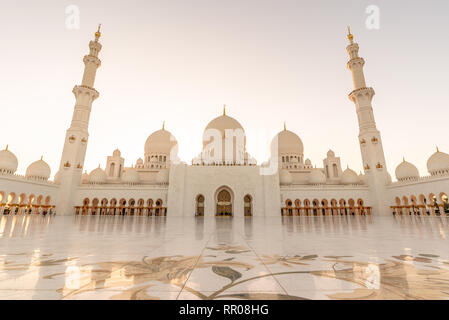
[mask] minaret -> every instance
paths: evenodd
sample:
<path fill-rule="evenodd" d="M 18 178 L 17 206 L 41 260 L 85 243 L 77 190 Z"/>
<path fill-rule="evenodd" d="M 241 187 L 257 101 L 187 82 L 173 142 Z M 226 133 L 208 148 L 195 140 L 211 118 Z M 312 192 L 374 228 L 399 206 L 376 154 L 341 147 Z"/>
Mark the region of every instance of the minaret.
<path fill-rule="evenodd" d="M 386 175 L 388 175 L 380 133 L 377 129 L 372 106 L 372 99 L 375 93 L 373 88 L 367 87 L 363 69 L 365 62 L 358 54 L 359 48 L 358 44 L 354 42 L 354 39 L 348 26 L 348 36 L 349 44 L 346 48 L 350 58 L 347 65 L 352 74 L 354 89 L 349 95 L 350 100 L 354 102 L 358 118 L 359 128 L 359 141 L 364 169 L 369 186 L 371 190 L 372 198 L 372 203 L 375 214 L 389 214 L 388 205 L 384 197 L 385 187 L 388 180 Z"/>
<path fill-rule="evenodd" d="M 73 90 L 76 100 L 70 128 L 67 130 L 61 159 L 59 172 L 60 176 L 60 188 L 58 194 L 57 205 L 56 209 L 58 215 L 69 215 L 73 213 L 74 209 L 74 196 L 76 193 L 76 188 L 80 185 L 89 135 L 88 130 L 89 120 L 93 101 L 99 97 L 99 93 L 94 88 L 95 79 L 97 70 L 100 66 L 101 62 L 98 55 L 103 46 L 99 42 L 101 35 L 100 30 L 101 24 L 95 34 L 95 40 L 89 42 L 90 53 L 85 56 L 83 60 L 85 67 L 81 85 L 75 86 Z"/>

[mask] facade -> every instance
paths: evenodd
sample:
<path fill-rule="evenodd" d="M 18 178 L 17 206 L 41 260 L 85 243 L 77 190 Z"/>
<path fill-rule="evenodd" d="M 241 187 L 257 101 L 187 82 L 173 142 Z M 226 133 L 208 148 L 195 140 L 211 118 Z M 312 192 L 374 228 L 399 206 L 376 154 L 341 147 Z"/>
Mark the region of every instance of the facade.
<path fill-rule="evenodd" d="M 105 169 L 99 167 L 88 174 L 83 170 L 89 139 L 88 126 L 93 103 L 100 95 L 94 88 L 96 73 L 101 64 L 99 57 L 102 46 L 99 41 L 101 34 L 99 29 L 95 34 L 95 39 L 89 43 L 89 54 L 84 57 L 85 69 L 81 84 L 74 87 L 73 91 L 76 100 L 71 124 L 66 133 L 59 169 L 53 181 L 49 180 L 52 171 L 43 158 L 31 164 L 24 176 L 16 174 L 18 159 L 7 147 L 0 152 L 0 214 L 43 213 L 56 212 L 60 215 L 87 214 L 201 216 L 254 216 L 368 214 L 382 215 L 395 214 L 433 214 L 449 208 L 447 197 L 449 190 L 449 155 L 438 150 L 427 161 L 429 176 L 421 176 L 414 165 L 404 160 L 394 171 L 398 182 L 393 182 L 387 168 L 380 133 L 376 126 L 372 104 L 374 89 L 367 86 L 363 69 L 365 61 L 358 55 L 359 47 L 349 29 L 347 51 L 349 56 L 348 67 L 352 75 L 354 89 L 348 97 L 355 104 L 359 128 L 359 142 L 365 174 L 358 174 L 349 168 L 342 170 L 340 158 L 330 149 L 319 168 L 305 157 L 303 141 L 286 127 L 276 135 L 271 144 L 271 158 L 260 166 L 246 150 L 245 131 L 239 122 L 226 114 L 226 110 L 206 126 L 203 137 L 203 150 L 188 164 L 180 161 L 177 155 L 178 141 L 164 126 L 149 136 L 145 144 L 143 155 L 130 167 L 125 167 L 125 160 L 117 149 L 106 160 Z"/>

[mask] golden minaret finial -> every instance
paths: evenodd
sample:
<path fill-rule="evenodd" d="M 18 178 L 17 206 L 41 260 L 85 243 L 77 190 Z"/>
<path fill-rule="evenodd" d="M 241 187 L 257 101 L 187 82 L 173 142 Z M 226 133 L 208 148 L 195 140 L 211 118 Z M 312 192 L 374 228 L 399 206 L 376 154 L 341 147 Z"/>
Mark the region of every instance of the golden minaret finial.
<path fill-rule="evenodd" d="M 347 29 L 348 29 L 348 33 L 347 37 L 351 44 L 353 43 L 353 40 L 354 38 L 351 32 L 350 26 L 348 26 Z"/>
<path fill-rule="evenodd" d="M 223 116 L 226 116 L 226 104 L 224 104 L 223 111 Z"/>
<path fill-rule="evenodd" d="M 101 36 L 101 32 L 100 32 L 102 24 L 99 24 L 97 32 L 96 31 L 95 35 L 97 41 Z"/>

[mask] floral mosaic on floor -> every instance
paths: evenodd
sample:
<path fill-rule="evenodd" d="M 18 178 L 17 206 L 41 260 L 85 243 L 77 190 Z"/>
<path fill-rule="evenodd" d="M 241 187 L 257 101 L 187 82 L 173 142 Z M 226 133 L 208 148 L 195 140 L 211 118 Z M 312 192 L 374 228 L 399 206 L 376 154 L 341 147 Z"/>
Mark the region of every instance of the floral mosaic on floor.
<path fill-rule="evenodd" d="M 363 217 L 291 217 L 280 219 L 216 219 L 105 217 L 55 217 L 10 216 L 0 218 L 0 299 L 121 299 L 125 300 L 190 299 L 382 299 L 449 299 L 449 257 L 447 253 L 449 230 L 449 219 L 428 217 L 387 217 L 383 218 Z"/>
<path fill-rule="evenodd" d="M 287 276 L 291 285 L 296 286 L 297 291 L 301 291 L 301 280 L 305 277 L 332 279 L 335 283 L 329 283 L 327 298 L 332 299 L 449 299 L 449 261 L 440 261 L 438 255 L 422 254 L 416 257 L 405 255 L 393 256 L 382 264 L 354 261 L 351 256 L 327 256 L 321 257 L 317 255 L 293 256 L 265 255 L 256 259 L 244 259 L 241 255 L 250 252 L 247 247 L 220 245 L 215 247 L 207 247 L 204 256 L 184 256 L 144 257 L 139 261 L 107 261 L 83 265 L 75 271 L 69 268 L 68 272 L 52 273 L 43 276 L 43 280 L 50 281 L 60 278 L 64 279 L 64 286 L 56 290 L 61 299 L 92 298 L 87 293 L 106 291 L 110 293 L 109 299 L 163 299 L 167 297 L 158 297 L 157 292 L 149 289 L 163 285 L 177 288 L 191 294 L 191 298 L 204 299 L 308 299 L 307 297 L 273 292 L 242 292 L 232 290 L 244 284 L 258 283 L 265 278 L 281 278 Z M 46 268 L 63 265 L 79 260 L 78 258 L 54 259 L 52 254 L 43 254 L 29 265 L 2 259 L 0 266 L 1 271 L 25 271 L 30 268 Z M 197 289 L 189 286 L 189 277 L 193 271 L 209 270 L 218 278 L 225 280 L 222 285 L 217 282 L 218 287 L 213 292 L 202 292 L 201 288 Z M 276 270 L 271 272 L 250 272 L 265 266 Z M 330 269 L 314 269 L 314 265 L 323 263 L 331 265 Z M 336 287 L 344 288 L 341 282 L 353 284 L 345 287 L 352 289 L 341 292 Z M 15 256 L 28 256 L 24 253 Z"/>

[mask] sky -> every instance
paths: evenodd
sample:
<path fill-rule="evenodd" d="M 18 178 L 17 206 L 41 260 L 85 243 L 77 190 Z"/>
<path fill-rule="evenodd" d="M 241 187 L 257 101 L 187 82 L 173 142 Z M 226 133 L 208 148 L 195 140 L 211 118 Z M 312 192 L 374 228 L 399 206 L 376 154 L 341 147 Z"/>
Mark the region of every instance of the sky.
<path fill-rule="evenodd" d="M 346 66 L 348 60 L 346 26 L 350 25 L 362 57 L 366 60 L 365 73 L 367 84 L 376 90 L 373 107 L 378 128 L 381 132 L 388 169 L 391 174 L 404 157 L 418 167 L 421 175 L 427 175 L 426 162 L 437 146 L 442 151 L 449 152 L 448 132 L 449 110 L 448 56 L 449 1 L 383 1 L 343 0 L 339 1 L 259 0 L 144 0 L 114 1 L 16 0 L 2 3 L 0 13 L 2 46 L 0 64 L 0 148 L 8 147 L 19 159 L 18 174 L 24 174 L 28 165 L 43 156 L 55 174 L 58 168 L 66 131 L 69 127 L 75 102 L 71 89 L 81 82 L 84 66 L 82 59 L 88 52 L 88 42 L 93 39 L 98 23 L 102 23 L 102 67 L 98 70 L 95 87 L 101 95 L 93 104 L 89 128 L 90 137 L 85 164 L 87 171 L 106 164 L 106 157 L 119 147 L 127 167 L 143 156 L 145 140 L 152 133 L 164 126 L 178 139 L 180 159 L 188 163 L 201 152 L 203 131 L 209 121 L 222 114 L 223 104 L 227 104 L 227 114 L 242 123 L 247 135 L 247 151 L 261 163 L 267 160 L 271 139 L 282 129 L 285 120 L 288 129 L 298 134 L 304 143 L 304 155 L 320 168 L 329 148 L 341 157 L 342 167 L 362 171 L 355 106 L 347 97 L 353 89 L 351 75 Z M 379 10 L 378 29 L 366 9 L 374 4 Z M 79 26 L 73 25 L 73 11 L 65 12 L 70 4 L 79 9 Z"/>

